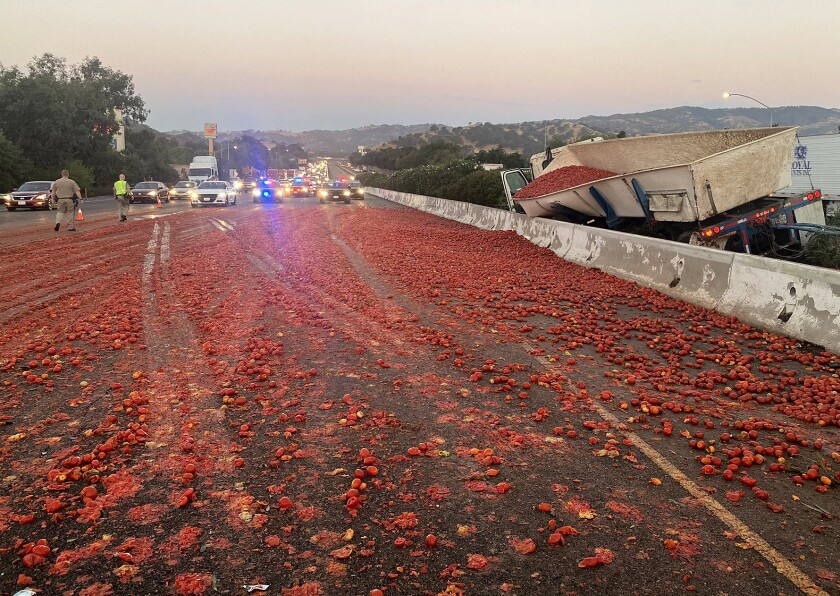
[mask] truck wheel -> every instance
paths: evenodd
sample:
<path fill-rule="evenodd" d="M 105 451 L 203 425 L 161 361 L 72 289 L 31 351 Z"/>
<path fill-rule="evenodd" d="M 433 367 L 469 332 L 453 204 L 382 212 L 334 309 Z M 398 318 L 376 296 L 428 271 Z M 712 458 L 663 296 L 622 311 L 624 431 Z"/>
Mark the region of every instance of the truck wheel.
<path fill-rule="evenodd" d="M 687 230 L 682 232 L 678 235 L 676 240 L 681 243 L 688 244 L 690 243 L 691 237 L 693 233 L 693 230 Z"/>

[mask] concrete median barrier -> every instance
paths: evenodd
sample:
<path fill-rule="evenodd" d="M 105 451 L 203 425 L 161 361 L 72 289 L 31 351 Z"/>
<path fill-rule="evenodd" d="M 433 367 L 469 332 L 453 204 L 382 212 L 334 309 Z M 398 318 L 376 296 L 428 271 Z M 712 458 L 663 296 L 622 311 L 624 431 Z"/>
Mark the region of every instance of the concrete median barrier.
<path fill-rule="evenodd" d="M 594 267 L 621 278 L 630 280 L 699 306 L 715 309 L 727 291 L 734 254 L 680 243 L 605 230 L 575 226 L 573 240 L 565 258 L 585 266 Z"/>
<path fill-rule="evenodd" d="M 735 253 L 730 274 L 731 283 L 718 306 L 718 311 L 772 332 L 802 339 L 824 347 L 832 352 L 840 354 L 840 272 L 783 261 Z"/>
<path fill-rule="evenodd" d="M 502 210 L 454 201 L 368 188 L 371 194 L 446 218 L 489 230 L 511 230 L 540 246 L 547 247 L 564 259 L 638 283 L 693 304 L 715 310 L 766 330 L 817 344 L 835 353 L 840 352 L 840 272 L 767 258 L 734 253 L 641 236 L 525 216 Z"/>

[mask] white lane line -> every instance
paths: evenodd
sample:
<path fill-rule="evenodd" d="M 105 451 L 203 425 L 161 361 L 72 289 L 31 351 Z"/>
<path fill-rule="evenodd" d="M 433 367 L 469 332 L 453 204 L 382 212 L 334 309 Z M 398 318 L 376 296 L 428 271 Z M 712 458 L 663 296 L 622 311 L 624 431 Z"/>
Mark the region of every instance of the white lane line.
<path fill-rule="evenodd" d="M 222 227 L 227 229 L 227 231 L 233 231 L 234 229 L 234 224 L 231 223 L 224 220 L 218 219 L 217 220 L 218 222 Z"/>
<path fill-rule="evenodd" d="M 170 226 L 169 222 L 164 222 L 164 229 L 161 241 L 160 254 L 160 261 L 162 266 L 167 264 L 170 257 Z"/>
<path fill-rule="evenodd" d="M 710 513 L 736 532 L 770 563 L 782 575 L 794 584 L 805 594 L 817 596 L 829 596 L 823 590 L 791 561 L 773 547 L 763 538 L 702 489 L 692 480 L 649 444 L 641 438 L 638 433 L 633 433 L 631 440 L 635 446 L 693 497 L 702 503 Z M 591 400 L 592 405 L 599 415 L 617 429 L 621 423 L 618 418 L 596 401 L 594 395 Z M 546 372 L 564 373 L 563 369 L 542 356 L 534 356 L 545 368 Z"/>
<path fill-rule="evenodd" d="M 213 218 L 208 218 L 215 227 L 221 231 L 226 232 L 233 231 L 233 226 L 226 222 L 226 221 Z"/>
<path fill-rule="evenodd" d="M 147 286 L 150 281 L 151 275 L 153 271 L 156 258 L 156 254 L 157 244 L 160 233 L 160 228 L 158 223 L 155 223 L 151 237 L 147 245 L 147 251 L 145 256 L 142 279 L 144 286 Z"/>

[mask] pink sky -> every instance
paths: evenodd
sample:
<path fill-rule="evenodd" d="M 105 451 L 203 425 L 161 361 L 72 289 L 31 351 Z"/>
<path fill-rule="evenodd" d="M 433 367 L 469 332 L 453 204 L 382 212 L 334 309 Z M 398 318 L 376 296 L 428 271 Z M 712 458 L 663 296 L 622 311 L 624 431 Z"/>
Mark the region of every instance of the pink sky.
<path fill-rule="evenodd" d="M 204 121 L 216 121 L 221 129 L 336 129 L 383 123 L 440 123 L 459 126 L 471 121 L 511 122 L 632 112 L 686 105 L 709 107 L 755 107 L 748 99 L 720 97 L 724 90 L 753 96 L 770 105 L 815 105 L 840 108 L 840 46 L 832 39 L 840 27 L 840 8 L 834 0 L 704 0 L 602 0 L 598 1 L 516 0 L 241 0 L 141 0 L 29 1 L 3 0 L 0 60 L 4 66 L 23 65 L 46 51 L 74 61 L 96 55 L 107 65 L 132 75 L 151 112 L 148 123 L 159 130 L 200 129 Z M 56 23 L 66 23 L 68 34 L 59 33 Z"/>

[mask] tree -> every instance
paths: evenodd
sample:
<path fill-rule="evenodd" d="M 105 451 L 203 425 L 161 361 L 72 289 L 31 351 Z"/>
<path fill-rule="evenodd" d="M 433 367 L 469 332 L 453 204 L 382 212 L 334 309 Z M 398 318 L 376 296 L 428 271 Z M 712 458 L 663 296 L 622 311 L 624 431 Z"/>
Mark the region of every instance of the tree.
<path fill-rule="evenodd" d="M 28 176 L 31 169 L 31 163 L 24 156 L 20 148 L 10 141 L 0 131 L 0 192 L 5 192 L 20 185 Z"/>
<path fill-rule="evenodd" d="M 126 131 L 126 164 L 130 164 L 132 169 L 128 172 L 124 172 L 130 180 L 158 180 L 168 184 L 178 180 L 178 173 L 169 165 L 170 159 L 171 140 L 160 134 L 150 129 L 143 129 L 135 130 L 130 127 Z"/>
<path fill-rule="evenodd" d="M 121 110 L 126 121 L 143 122 L 148 114 L 143 101 L 135 92 L 131 76 L 104 66 L 98 58 L 88 58 L 76 65 L 68 65 L 66 60 L 48 53 L 36 58 L 22 71 L 16 67 L 5 68 L 0 65 L 0 131 L 31 160 L 36 171 L 58 171 L 74 160 L 92 169 L 97 177 L 122 160 L 111 151 L 110 142 L 117 125 L 115 110 Z"/>
<path fill-rule="evenodd" d="M 231 167 L 241 171 L 243 166 L 251 166 L 259 170 L 267 169 L 271 163 L 269 151 L 259 140 L 252 136 L 248 135 L 243 135 L 236 144 L 238 148 L 231 152 Z"/>
<path fill-rule="evenodd" d="M 526 159 L 519 153 L 509 153 L 500 146 L 490 150 L 481 150 L 475 154 L 475 159 L 480 163 L 501 163 L 505 169 L 527 167 L 528 163 Z"/>

